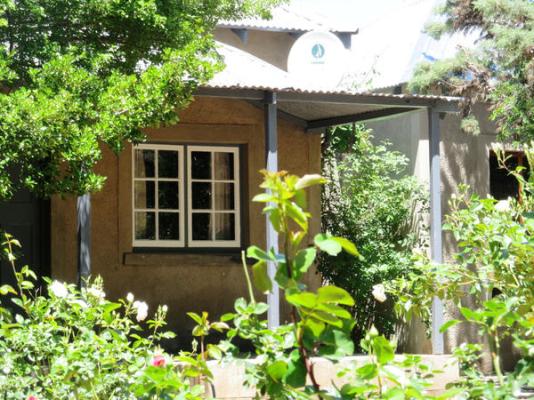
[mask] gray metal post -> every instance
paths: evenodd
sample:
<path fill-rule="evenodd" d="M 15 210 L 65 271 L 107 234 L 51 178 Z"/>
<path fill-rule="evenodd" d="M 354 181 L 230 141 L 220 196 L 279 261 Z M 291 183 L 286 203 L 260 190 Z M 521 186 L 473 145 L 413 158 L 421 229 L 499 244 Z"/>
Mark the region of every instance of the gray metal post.
<path fill-rule="evenodd" d="M 276 93 L 270 92 L 266 92 L 264 101 L 265 105 L 265 138 L 266 160 L 266 171 L 278 171 L 278 149 L 277 126 L 277 114 Z M 268 327 L 273 328 L 279 326 L 280 322 L 280 309 L 279 288 L 274 279 L 276 271 L 274 263 L 268 262 L 268 272 L 273 282 L 272 290 L 267 297 L 267 301 L 269 306 L 268 315 Z M 274 249 L 275 252 L 278 252 L 278 235 L 271 223 L 268 217 L 266 219 L 266 243 L 267 249 Z"/>
<path fill-rule="evenodd" d="M 77 225 L 78 247 L 78 286 L 80 287 L 84 286 L 86 279 L 91 275 L 91 256 L 90 252 L 91 248 L 91 198 L 90 194 L 85 194 L 77 198 Z"/>
<path fill-rule="evenodd" d="M 428 107 L 429 144 L 430 154 L 430 223 L 431 245 L 431 258 L 435 263 L 443 263 L 442 224 L 441 195 L 440 158 L 440 142 L 439 113 Z M 432 307 L 432 350 L 433 354 L 444 354 L 444 336 L 438 331 L 444 322 L 444 307 L 442 301 L 434 296 Z"/>

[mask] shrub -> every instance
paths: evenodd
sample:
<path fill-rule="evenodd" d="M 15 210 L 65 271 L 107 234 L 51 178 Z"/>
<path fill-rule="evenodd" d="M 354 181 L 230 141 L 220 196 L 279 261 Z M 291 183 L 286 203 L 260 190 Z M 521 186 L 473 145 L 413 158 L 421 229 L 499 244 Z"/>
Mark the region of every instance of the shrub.
<path fill-rule="evenodd" d="M 412 228 L 420 222 L 411 220 L 415 214 L 423 215 L 428 204 L 423 190 L 412 176 L 404 176 L 408 160 L 402 153 L 389 150 L 387 142 L 375 146 L 371 132 L 362 125 L 356 125 L 354 130 L 347 126 L 334 129 L 325 139 L 323 173 L 329 181 L 324 188 L 322 199 L 322 224 L 325 231 L 351 240 L 357 247 L 362 257 L 354 258 L 347 254 L 341 254 L 335 258 L 326 255 L 319 258 L 319 269 L 326 281 L 331 282 L 347 290 L 355 299 L 355 305 L 352 309 L 357 320 L 354 335 L 356 344 L 365 336 L 365 332 L 374 324 L 381 333 L 389 335 L 394 332 L 396 319 L 393 310 L 394 298 L 382 304 L 369 295 L 374 285 L 406 276 L 410 268 L 412 248 L 425 246 L 424 235 L 417 235 Z"/>
<path fill-rule="evenodd" d="M 249 288 L 250 300 L 238 299 L 235 303 L 235 312 L 224 315 L 221 319 L 228 324 L 228 340 L 218 344 L 229 360 L 238 349 L 231 343 L 237 338 L 248 340 L 254 348 L 256 360 L 248 365 L 245 384 L 257 388 L 257 398 L 284 399 L 390 399 L 405 398 L 430 399 L 435 398 L 426 392 L 433 372 L 416 357 L 407 357 L 403 361 L 395 360 L 395 346 L 373 328 L 367 333 L 361 345 L 369 355 L 369 361 L 362 365 L 356 365 L 343 372 L 351 382 L 339 388 L 334 385 L 327 387 L 321 386 L 315 373 L 313 357 L 323 357 L 335 363 L 345 356 L 352 355 L 354 350 L 351 333 L 356 321 L 346 308 L 354 306 L 354 300 L 346 290 L 332 285 L 323 286 L 316 291 L 310 291 L 302 282 L 302 277 L 313 264 L 318 254 L 322 252 L 334 257 L 344 251 L 354 257 L 359 255 L 355 246 L 347 239 L 323 233 L 315 235 L 312 246 L 303 246 L 303 241 L 308 233 L 308 221 L 311 215 L 305 210 L 306 200 L 305 188 L 322 183 L 324 179 L 316 175 L 308 175 L 300 178 L 283 172 L 266 174 L 262 186 L 267 192 L 254 197 L 255 201 L 266 203 L 264 210 L 281 238 L 281 252 L 252 246 L 247 249 L 247 256 L 256 262 L 252 267 L 253 279 L 257 288 L 264 292 L 272 290 L 273 282 L 267 271 L 267 263 L 273 263 L 276 271 L 274 279 L 278 284 L 291 308 L 291 322 L 270 330 L 262 316 L 269 307 L 264 303 L 256 302 L 244 255 L 244 268 Z M 209 326 L 208 322 L 196 318 L 200 326 Z M 444 393 L 439 398 L 448 399 L 452 393 Z"/>
<path fill-rule="evenodd" d="M 516 398 L 522 385 L 534 386 L 534 279 L 534 224 L 533 203 L 534 175 L 528 182 L 520 171 L 510 171 L 520 182 L 521 194 L 518 201 L 512 199 L 500 201 L 491 198 L 483 199 L 475 195 L 468 195 L 468 187 L 462 187 L 460 194 L 451 199 L 451 214 L 447 217 L 445 228 L 453 234 L 458 246 L 453 263 L 436 265 L 423 255 L 415 265 L 408 279 L 399 279 L 386 285 L 390 292 L 398 297 L 397 311 L 404 319 L 416 314 L 430 325 L 432 297 L 436 296 L 457 305 L 466 323 L 475 326 L 481 335 L 488 339 L 496 382 L 487 381 L 477 364 L 484 351 L 479 344 L 464 344 L 454 350 L 464 368 L 465 378 L 457 384 L 473 399 Z M 512 374 L 505 375 L 501 366 L 501 344 L 505 337 L 511 337 L 514 345 L 521 351 L 521 358 Z M 534 150 L 532 146 L 525 151 L 530 163 L 534 160 Z M 461 321 L 452 319 L 441 328 L 442 332 Z M 505 167 L 504 153 L 500 152 L 501 165 Z M 466 302 L 466 294 L 470 294 L 474 302 Z"/>
<path fill-rule="evenodd" d="M 4 285 L 0 287 L 1 300 L 0 307 L 0 392 L 4 400 L 37 399 L 118 399 L 165 399 L 187 394 L 187 399 L 200 399 L 204 386 L 193 384 L 188 378 L 209 374 L 203 361 L 195 355 L 184 353 L 172 358 L 157 346 L 158 340 L 174 337 L 172 333 L 163 331 L 167 309 L 163 306 L 157 309 L 153 318 L 148 320 L 148 308 L 146 303 L 135 300 L 130 293 L 126 299 L 113 302 L 106 300 L 101 279 L 96 279 L 81 290 L 72 285 L 46 279 L 49 297 L 34 289 L 35 274 L 26 266 L 16 271 L 13 247 L 18 245 L 17 241 L 6 234 L 3 249 L 15 273 L 18 288 Z M 183 366 L 180 370 L 175 367 L 175 361 L 181 361 Z M 148 331 L 143 328 L 145 323 Z"/>

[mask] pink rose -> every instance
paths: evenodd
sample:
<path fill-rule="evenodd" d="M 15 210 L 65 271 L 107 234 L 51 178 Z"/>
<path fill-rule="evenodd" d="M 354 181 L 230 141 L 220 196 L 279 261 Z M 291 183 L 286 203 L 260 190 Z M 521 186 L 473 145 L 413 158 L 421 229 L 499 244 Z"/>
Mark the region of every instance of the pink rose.
<path fill-rule="evenodd" d="M 158 355 L 154 357 L 151 362 L 151 365 L 155 367 L 163 367 L 166 365 L 166 361 L 165 357 L 161 355 Z"/>
<path fill-rule="evenodd" d="M 26 399 L 29 400 L 37 400 L 39 399 L 35 396 L 31 395 Z"/>

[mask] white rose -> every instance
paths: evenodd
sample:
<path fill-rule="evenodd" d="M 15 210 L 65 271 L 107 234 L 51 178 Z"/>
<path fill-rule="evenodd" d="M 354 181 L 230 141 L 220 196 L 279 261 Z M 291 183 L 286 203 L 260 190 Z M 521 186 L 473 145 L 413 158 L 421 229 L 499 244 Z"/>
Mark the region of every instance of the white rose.
<path fill-rule="evenodd" d="M 61 282 L 57 281 L 53 281 L 49 286 L 49 291 L 54 294 L 54 296 L 59 298 L 63 298 L 67 297 L 68 294 L 68 290 L 65 284 Z"/>
<path fill-rule="evenodd" d="M 140 322 L 146 319 L 148 315 L 148 306 L 146 302 L 135 301 L 133 304 L 133 307 L 136 311 L 136 319 L 139 323 Z"/>
<path fill-rule="evenodd" d="M 129 292 L 126 297 L 126 300 L 130 303 L 134 301 L 134 295 L 130 292 Z"/>
<path fill-rule="evenodd" d="M 499 212 L 508 212 L 512 209 L 511 208 L 509 200 L 499 200 L 495 205 L 495 210 Z"/>
<path fill-rule="evenodd" d="M 91 287 L 87 289 L 87 293 L 92 296 L 99 300 L 101 302 L 105 299 L 106 295 L 104 291 L 99 288 L 95 287 Z"/>
<path fill-rule="evenodd" d="M 383 284 L 378 284 L 373 286 L 372 294 L 375 299 L 379 302 L 383 302 L 386 301 L 387 297 L 386 298 L 385 288 Z"/>
<path fill-rule="evenodd" d="M 74 303 L 78 305 L 83 309 L 89 308 L 88 307 L 88 306 L 86 302 L 82 300 L 75 300 Z"/>

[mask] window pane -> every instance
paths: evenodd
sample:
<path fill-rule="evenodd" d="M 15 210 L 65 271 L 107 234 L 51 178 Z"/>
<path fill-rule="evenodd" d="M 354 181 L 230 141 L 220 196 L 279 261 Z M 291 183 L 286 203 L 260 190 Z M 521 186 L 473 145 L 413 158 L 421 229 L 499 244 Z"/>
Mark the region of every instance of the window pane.
<path fill-rule="evenodd" d="M 222 214 L 218 213 L 214 215 L 215 221 L 215 240 L 235 240 L 235 215 L 232 213 L 226 213 Z"/>
<path fill-rule="evenodd" d="M 192 213 L 192 232 L 193 240 L 211 240 L 211 214 L 207 213 Z"/>
<path fill-rule="evenodd" d="M 134 208 L 150 209 L 155 208 L 155 183 L 152 181 L 136 181 L 135 184 L 135 190 L 134 188 L 135 195 Z"/>
<path fill-rule="evenodd" d="M 158 176 L 165 178 L 178 178 L 178 171 L 179 159 L 177 151 L 172 151 L 158 150 Z"/>
<path fill-rule="evenodd" d="M 211 152 L 205 152 L 193 151 L 191 154 L 191 175 L 193 179 L 211 179 Z"/>
<path fill-rule="evenodd" d="M 234 183 L 215 183 L 215 210 L 234 210 Z"/>
<path fill-rule="evenodd" d="M 214 165 L 215 179 L 224 180 L 234 180 L 234 153 L 228 153 L 218 152 L 214 154 Z"/>
<path fill-rule="evenodd" d="M 159 218 L 159 240 L 179 240 L 179 213 L 168 213 L 160 212 L 158 216 Z"/>
<path fill-rule="evenodd" d="M 172 182 L 158 181 L 158 193 L 159 209 L 179 209 L 178 186 L 178 182 Z"/>
<path fill-rule="evenodd" d="M 211 200 L 212 194 L 211 183 L 207 182 L 192 182 L 192 209 L 211 209 Z"/>
<path fill-rule="evenodd" d="M 155 240 L 155 212 L 135 212 L 135 238 L 142 240 Z"/>
<path fill-rule="evenodd" d="M 139 149 L 135 151 L 135 177 L 155 177 L 154 154 L 154 150 L 149 150 Z"/>

